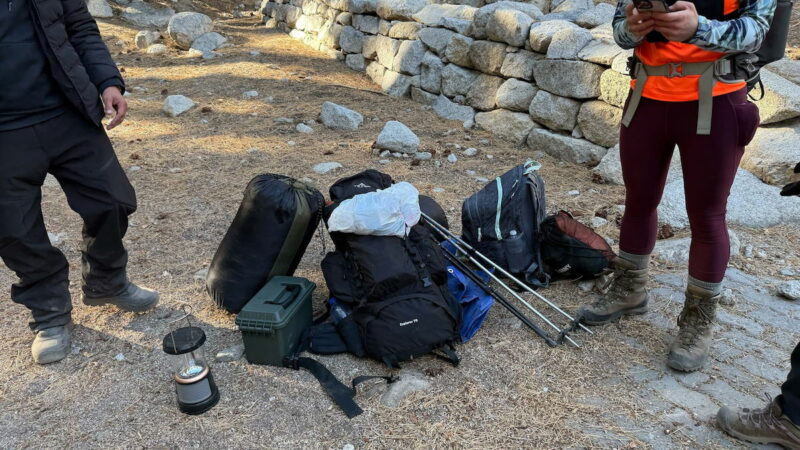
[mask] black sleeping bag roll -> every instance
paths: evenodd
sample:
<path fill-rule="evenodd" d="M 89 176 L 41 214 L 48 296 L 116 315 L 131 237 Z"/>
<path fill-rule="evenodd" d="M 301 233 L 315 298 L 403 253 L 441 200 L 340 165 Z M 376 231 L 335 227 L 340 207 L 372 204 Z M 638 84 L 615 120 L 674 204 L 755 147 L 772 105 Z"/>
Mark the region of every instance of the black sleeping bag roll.
<path fill-rule="evenodd" d="M 304 183 L 282 175 L 266 174 L 255 177 L 248 185 L 239 210 L 213 258 L 207 277 L 207 291 L 218 306 L 236 314 L 273 276 L 291 276 L 297 267 L 319 223 L 324 205 L 324 197 L 319 191 Z"/>

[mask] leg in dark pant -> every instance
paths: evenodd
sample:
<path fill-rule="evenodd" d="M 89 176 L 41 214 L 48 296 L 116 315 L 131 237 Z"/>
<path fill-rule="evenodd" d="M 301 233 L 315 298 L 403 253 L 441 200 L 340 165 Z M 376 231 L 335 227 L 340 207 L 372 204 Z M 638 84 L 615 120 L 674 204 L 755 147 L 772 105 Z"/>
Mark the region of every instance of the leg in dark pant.
<path fill-rule="evenodd" d="M 127 229 L 127 216 L 135 210 L 135 194 L 116 158 L 109 140 L 102 128 L 96 127 L 71 110 L 58 117 L 24 129 L 0 133 L 0 155 L 3 159 L 0 169 L 0 255 L 7 266 L 16 272 L 21 281 L 12 288 L 12 298 L 32 310 L 33 317 L 32 328 L 36 331 L 68 323 L 71 304 L 68 288 L 68 265 L 61 252 L 51 246 L 45 230 L 40 207 L 40 188 L 48 171 L 58 179 L 72 208 L 84 219 L 83 266 L 84 292 L 99 295 L 113 295 L 124 289 L 127 282 L 125 270 L 127 254 L 121 241 Z"/>
<path fill-rule="evenodd" d="M 75 114 L 65 114 L 61 126 L 53 132 L 53 143 L 61 142 L 61 150 L 52 156 L 50 167 L 51 173 L 57 178 L 65 193 L 70 207 L 80 215 L 84 221 L 82 250 L 82 272 L 84 293 L 95 296 L 114 295 L 123 290 L 127 283 L 126 269 L 127 254 L 122 241 L 128 227 L 128 216 L 136 210 L 135 193 L 117 159 L 110 141 L 102 128 L 94 126 Z"/>
<path fill-rule="evenodd" d="M 620 155 L 626 192 L 626 207 L 621 228 L 620 249 L 625 252 L 637 255 L 647 255 L 651 253 L 655 244 L 658 224 L 657 209 L 662 196 L 675 145 L 670 128 L 670 119 L 667 114 L 667 103 L 643 98 L 629 127 L 622 126 L 620 136 Z"/>
<path fill-rule="evenodd" d="M 41 209 L 41 187 L 47 172 L 48 158 L 34 128 L 29 127 L 21 130 L 0 132 L 0 211 L 0 255 L 7 266 L 17 274 L 19 281 L 13 285 L 11 294 L 14 301 L 29 308 L 32 313 L 31 328 L 36 331 L 66 324 L 70 321 L 71 301 L 68 286 L 68 264 L 62 253 L 51 245 L 43 221 Z"/>
<path fill-rule="evenodd" d="M 791 354 L 791 368 L 788 376 L 781 389 L 782 393 L 779 402 L 783 413 L 787 415 L 793 423 L 800 425 L 800 344 L 799 342 Z"/>

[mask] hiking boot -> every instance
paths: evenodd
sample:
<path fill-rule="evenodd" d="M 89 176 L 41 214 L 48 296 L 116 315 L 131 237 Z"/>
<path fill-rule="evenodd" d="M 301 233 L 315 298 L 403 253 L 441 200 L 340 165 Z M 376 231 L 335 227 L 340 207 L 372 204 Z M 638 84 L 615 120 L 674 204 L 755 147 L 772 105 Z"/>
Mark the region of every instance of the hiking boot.
<path fill-rule="evenodd" d="M 69 353 L 71 349 L 71 323 L 65 325 L 48 328 L 36 332 L 31 348 L 32 357 L 37 364 L 47 364 L 56 362 L 65 358 Z"/>
<path fill-rule="evenodd" d="M 689 285 L 686 292 L 686 298 L 683 309 L 678 319 L 679 332 L 677 337 L 671 345 L 667 360 L 667 365 L 676 370 L 687 372 L 695 371 L 702 367 L 708 358 L 710 346 L 713 338 L 713 324 L 715 317 L 717 304 L 721 298 L 721 294 L 713 295 L 708 291 L 697 286 Z"/>
<path fill-rule="evenodd" d="M 110 296 L 93 297 L 83 292 L 83 303 L 90 306 L 99 306 L 108 304 L 112 304 L 125 311 L 134 312 L 144 312 L 149 310 L 156 306 L 159 300 L 159 294 L 152 290 L 141 288 L 130 281 L 120 294 Z"/>
<path fill-rule="evenodd" d="M 594 286 L 603 294 L 590 305 L 584 307 L 579 311 L 578 316 L 586 325 L 602 325 L 613 321 L 625 315 L 639 315 L 647 312 L 649 297 L 646 287 L 649 272 L 647 268 L 636 270 L 636 266 L 624 259 L 617 257 L 613 263 L 613 269 L 605 270 Z"/>
<path fill-rule="evenodd" d="M 717 414 L 717 424 L 723 431 L 736 438 L 755 443 L 764 444 L 778 444 L 790 449 L 800 449 L 800 426 L 792 422 L 783 412 L 776 398 L 770 400 L 766 407 L 762 409 L 750 409 L 746 408 L 735 410 L 728 407 L 722 407 Z"/>

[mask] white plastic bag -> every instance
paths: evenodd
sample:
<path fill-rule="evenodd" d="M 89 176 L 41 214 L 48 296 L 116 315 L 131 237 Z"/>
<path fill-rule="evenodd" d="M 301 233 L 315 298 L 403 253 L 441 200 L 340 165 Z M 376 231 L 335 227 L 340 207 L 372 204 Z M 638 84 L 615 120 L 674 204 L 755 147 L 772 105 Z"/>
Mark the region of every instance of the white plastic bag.
<path fill-rule="evenodd" d="M 391 236 L 406 237 L 408 230 L 419 222 L 421 214 L 419 204 L 419 193 L 414 186 L 406 182 L 400 182 L 386 189 L 378 191 L 357 195 L 340 203 L 328 219 L 328 227 L 330 232 L 343 232 L 364 235 Z"/>

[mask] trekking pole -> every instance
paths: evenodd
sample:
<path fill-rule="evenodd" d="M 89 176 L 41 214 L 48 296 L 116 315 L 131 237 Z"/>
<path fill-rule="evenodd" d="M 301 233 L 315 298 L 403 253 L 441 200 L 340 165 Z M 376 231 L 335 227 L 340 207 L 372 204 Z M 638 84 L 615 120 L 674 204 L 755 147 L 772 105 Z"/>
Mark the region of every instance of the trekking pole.
<path fill-rule="evenodd" d="M 446 234 L 467 248 L 469 252 L 473 253 L 494 267 L 505 276 L 512 280 L 518 285 L 541 300 L 585 331 L 592 335 L 595 333 L 569 314 L 537 292 L 529 286 L 512 275 L 496 263 L 475 249 L 469 244 L 436 222 L 429 216 L 425 213 L 421 213 L 426 221 L 437 227 L 443 228 Z"/>
<path fill-rule="evenodd" d="M 464 262 L 460 260 L 444 248 L 445 258 L 466 276 L 471 280 L 481 289 L 490 295 L 528 327 L 544 340 L 551 347 L 556 347 L 558 343 L 550 337 L 538 326 L 533 322 L 505 298 L 495 289 L 489 285 L 480 277 L 469 269 Z"/>
<path fill-rule="evenodd" d="M 464 250 L 456 241 L 450 241 L 453 246 L 459 251 L 467 256 L 470 261 L 480 270 L 485 272 L 496 282 L 541 319 L 548 325 L 558 331 L 560 339 L 565 339 L 579 349 L 580 345 L 567 335 L 567 333 L 556 325 L 518 294 L 514 291 L 498 277 L 491 272 L 471 255 Z M 427 220 L 441 236 L 448 240 L 447 235 L 442 230 L 443 227 L 431 219 L 427 218 Z"/>

